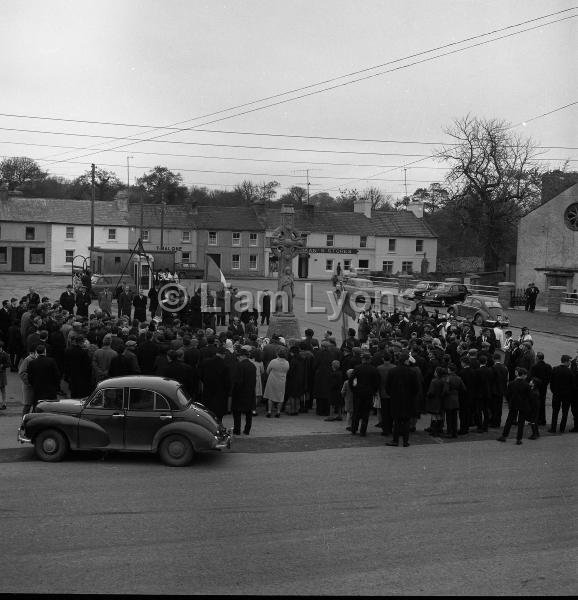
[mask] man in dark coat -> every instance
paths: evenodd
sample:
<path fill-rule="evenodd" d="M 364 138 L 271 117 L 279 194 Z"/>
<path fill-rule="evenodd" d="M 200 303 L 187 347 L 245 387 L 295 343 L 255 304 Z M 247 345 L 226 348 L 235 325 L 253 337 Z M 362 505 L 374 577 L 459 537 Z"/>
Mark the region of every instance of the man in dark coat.
<path fill-rule="evenodd" d="M 465 386 L 466 392 L 460 398 L 459 414 L 460 424 L 460 428 L 458 432 L 461 436 L 469 433 L 469 428 L 472 423 L 474 411 L 477 402 L 478 394 L 478 386 L 479 382 L 477 369 L 472 368 L 472 361 L 468 356 L 464 356 L 461 361 L 461 369 L 459 374 Z"/>
<path fill-rule="evenodd" d="M 268 288 L 263 291 L 262 301 L 261 320 L 261 325 L 265 324 L 269 325 L 270 321 L 271 307 L 271 298 Z"/>
<path fill-rule="evenodd" d="M 51 400 L 56 400 L 60 387 L 60 374 L 56 362 L 51 358 L 46 356 L 46 350 L 44 344 L 39 344 L 36 348 L 37 358 L 31 362 L 28 367 L 28 381 L 33 389 L 35 402 L 46 399 Z"/>
<path fill-rule="evenodd" d="M 110 363 L 109 372 L 109 377 L 116 377 L 120 376 L 140 374 L 141 372 L 136 353 L 137 343 L 133 340 L 128 340 L 125 345 L 124 351 L 112 359 Z"/>
<path fill-rule="evenodd" d="M 376 367 L 371 364 L 371 355 L 368 351 L 362 354 L 362 361 L 361 365 L 357 366 L 350 377 L 350 385 L 353 392 L 353 410 L 351 428 L 351 434 L 355 435 L 359 426 L 359 436 L 365 436 L 366 434 L 370 413 L 373 403 L 374 396 L 379 390 L 381 380 Z"/>
<path fill-rule="evenodd" d="M 316 414 L 319 416 L 329 416 L 330 412 L 329 400 L 330 394 L 331 368 L 331 364 L 334 359 L 329 348 L 329 341 L 322 342 L 321 349 L 315 353 L 314 366 L 314 382 L 313 395 L 316 405 Z"/>
<path fill-rule="evenodd" d="M 148 293 L 149 303 L 149 309 L 152 319 L 155 315 L 159 305 L 158 296 L 158 285 L 156 282 L 150 289 Z"/>
<path fill-rule="evenodd" d="M 534 283 L 530 283 L 528 287 L 526 288 L 525 293 L 525 310 L 530 312 L 534 312 L 536 304 L 537 296 L 539 295 L 540 291 L 535 285 Z"/>
<path fill-rule="evenodd" d="M 545 362 L 545 358 L 543 352 L 536 352 L 536 362 L 531 366 L 529 374 L 530 379 L 534 378 L 538 380 L 537 389 L 539 396 L 539 403 L 537 424 L 542 426 L 546 425 L 546 421 L 545 406 L 547 390 L 550 381 L 552 370 L 551 365 Z"/>
<path fill-rule="evenodd" d="M 191 366 L 183 362 L 182 358 L 183 354 L 183 350 L 174 350 L 172 349 L 167 352 L 168 363 L 161 374 L 162 376 L 179 381 L 189 395 L 193 395 L 193 370 Z"/>
<path fill-rule="evenodd" d="M 122 315 L 126 315 L 130 318 L 132 310 L 133 293 L 130 289 L 129 285 L 125 285 L 124 289 L 118 296 L 117 301 Z"/>
<path fill-rule="evenodd" d="M 142 375 L 155 375 L 154 368 L 155 360 L 160 352 L 160 346 L 157 342 L 153 340 L 153 333 L 150 331 L 146 331 L 146 340 L 137 348 L 137 356 Z"/>
<path fill-rule="evenodd" d="M 256 398 L 255 394 L 256 384 L 256 367 L 254 363 L 249 360 L 249 351 L 247 347 L 242 347 L 237 351 L 239 362 L 235 372 L 235 377 L 232 390 L 232 401 L 231 406 L 234 423 L 233 433 L 239 436 L 241 427 L 241 418 L 243 413 L 245 416 L 245 426 L 243 432 L 245 435 L 249 435 L 252 423 L 252 414 L 256 407 Z"/>
<path fill-rule="evenodd" d="M 206 359 L 201 364 L 201 379 L 203 386 L 202 403 L 216 415 L 220 423 L 227 410 L 228 397 L 231 385 L 229 377 L 229 371 L 225 363 L 224 358 L 226 350 L 219 348 L 214 356 Z"/>
<path fill-rule="evenodd" d="M 530 417 L 531 393 L 530 385 L 527 380 L 527 370 L 522 367 L 517 367 L 515 371 L 516 378 L 508 385 L 507 397 L 509 406 L 509 410 L 505 425 L 502 434 L 497 440 L 501 442 L 505 442 L 509 434 L 512 425 L 517 421 L 517 445 L 521 445 L 526 418 Z"/>
<path fill-rule="evenodd" d="M 90 306 L 92 299 L 90 293 L 87 291 L 85 286 L 81 286 L 76 296 L 76 305 L 77 309 L 76 313 L 78 317 L 79 316 L 88 317 L 89 306 Z"/>
<path fill-rule="evenodd" d="M 92 363 L 88 352 L 83 348 L 84 342 L 84 337 L 78 336 L 73 338 L 71 345 L 64 353 L 64 370 L 63 374 L 64 378 L 69 384 L 71 398 L 82 398 L 88 396 L 91 392 L 93 388 L 92 381 Z"/>
<path fill-rule="evenodd" d="M 386 392 L 390 397 L 390 407 L 393 424 L 393 440 L 385 445 L 398 446 L 400 436 L 402 436 L 404 448 L 409 446 L 409 436 L 410 420 L 418 413 L 418 398 L 421 386 L 417 369 L 411 366 L 409 353 L 403 350 L 399 355 L 399 361 L 397 366 L 389 371 L 386 383 Z"/>
<path fill-rule="evenodd" d="M 493 369 L 495 373 L 495 386 L 493 391 L 491 415 L 492 414 L 490 426 L 498 429 L 501 425 L 503 403 L 507 390 L 509 374 L 507 367 L 502 362 L 502 355 L 498 352 L 493 355 L 494 362 Z"/>
<path fill-rule="evenodd" d="M 73 286 L 70 284 L 66 287 L 66 291 L 61 294 L 59 301 L 63 309 L 67 310 L 70 314 L 74 314 L 74 309 L 76 302 L 75 293 L 74 295 Z"/>
<path fill-rule="evenodd" d="M 562 414 L 559 428 L 560 434 L 565 431 L 568 415 L 572 400 L 572 395 L 576 392 L 574 388 L 574 379 L 573 374 L 570 368 L 571 357 L 564 354 L 561 358 L 561 364 L 553 368 L 551 374 L 550 387 L 552 394 L 552 420 L 549 432 L 556 433 L 558 416 L 561 408 Z M 573 427 L 576 428 L 576 422 Z"/>
<path fill-rule="evenodd" d="M 140 290 L 138 295 L 134 296 L 132 303 L 134 307 L 134 319 L 136 319 L 141 323 L 146 321 L 146 316 L 147 298 L 142 290 Z"/>

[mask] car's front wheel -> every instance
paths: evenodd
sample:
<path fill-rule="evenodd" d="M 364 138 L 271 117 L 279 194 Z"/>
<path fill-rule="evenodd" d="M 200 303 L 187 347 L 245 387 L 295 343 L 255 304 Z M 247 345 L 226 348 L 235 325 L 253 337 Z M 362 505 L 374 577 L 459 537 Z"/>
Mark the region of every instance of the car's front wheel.
<path fill-rule="evenodd" d="M 474 318 L 474 324 L 478 326 L 482 326 L 483 322 L 483 318 L 481 314 L 479 313 L 477 313 Z"/>
<path fill-rule="evenodd" d="M 36 436 L 34 441 L 35 453 L 39 459 L 48 462 L 57 462 L 62 460 L 68 451 L 68 442 L 65 436 L 60 431 L 52 429 L 48 429 L 41 432 Z"/>
<path fill-rule="evenodd" d="M 455 316 L 456 312 L 455 308 L 452 306 L 450 306 L 447 310 L 447 314 L 453 316 Z"/>
<path fill-rule="evenodd" d="M 159 454 L 162 461 L 169 466 L 180 467 L 190 464 L 194 456 L 194 449 L 191 443 L 185 436 L 178 434 L 172 434 L 164 438 L 161 443 L 159 449 Z"/>

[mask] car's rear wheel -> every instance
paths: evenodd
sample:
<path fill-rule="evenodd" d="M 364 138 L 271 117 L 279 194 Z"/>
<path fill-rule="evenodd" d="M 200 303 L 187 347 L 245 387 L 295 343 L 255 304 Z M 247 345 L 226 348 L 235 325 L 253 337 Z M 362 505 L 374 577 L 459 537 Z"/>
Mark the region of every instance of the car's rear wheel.
<path fill-rule="evenodd" d="M 483 318 L 481 314 L 479 313 L 477 313 L 474 318 L 474 324 L 478 326 L 482 326 L 483 322 Z"/>
<path fill-rule="evenodd" d="M 190 464 L 194 456 L 194 449 L 191 443 L 185 436 L 178 434 L 172 434 L 164 438 L 161 443 L 159 449 L 159 454 L 162 461 L 169 466 L 180 467 Z"/>
<path fill-rule="evenodd" d="M 65 436 L 60 431 L 52 429 L 48 429 L 39 433 L 35 438 L 34 442 L 35 452 L 38 458 L 47 462 L 57 462 L 62 460 L 68 451 L 68 442 Z"/>
<path fill-rule="evenodd" d="M 448 306 L 447 313 L 450 315 L 454 316 L 456 313 L 455 307 L 451 306 L 449 308 Z"/>

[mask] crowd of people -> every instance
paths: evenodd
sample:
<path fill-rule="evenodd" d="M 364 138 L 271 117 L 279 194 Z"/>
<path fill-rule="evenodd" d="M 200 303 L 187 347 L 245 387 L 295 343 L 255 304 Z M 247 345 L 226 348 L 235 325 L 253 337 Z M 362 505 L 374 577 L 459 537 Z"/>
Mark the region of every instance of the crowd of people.
<path fill-rule="evenodd" d="M 132 293 L 127 285 L 118 296 L 118 312 L 113 315 L 112 300 L 99 298 L 89 315 L 90 300 L 68 286 L 57 302 L 40 296 L 32 287 L 24 298 L 4 300 L 0 312 L 0 387 L 5 408 L 6 371 L 17 371 L 22 382 L 25 414 L 41 399 L 55 399 L 65 392 L 74 399 L 88 396 L 99 382 L 111 376 L 146 374 L 178 379 L 193 400 L 203 403 L 220 419 L 232 412 L 235 434 L 240 434 L 243 415 L 245 435 L 250 433 L 253 417 L 262 412 L 268 419 L 312 411 L 329 421 L 340 421 L 352 435 L 366 436 L 371 413 L 377 415 L 382 435 L 392 438 L 387 445 L 407 445 L 421 415 L 430 415 L 429 435 L 450 437 L 503 428 L 498 440 L 505 441 L 513 425 L 517 425 L 517 443 L 521 443 L 526 422 L 531 424 L 531 439 L 536 439 L 546 422 L 546 397 L 548 386 L 553 394 L 550 432 L 565 432 L 570 410 L 574 419 L 572 432 L 578 431 L 578 357 L 562 356 L 559 365 L 551 367 L 541 352 L 536 352 L 531 334 L 526 327 L 518 338 L 500 328 L 483 328 L 478 335 L 472 325 L 418 306 L 412 313 L 363 311 L 340 345 L 330 330 L 318 339 L 310 328 L 302 339 L 286 340 L 274 333 L 270 339 L 259 334 L 259 317 L 262 325 L 269 320 L 270 307 L 238 313 L 233 302 L 230 315 L 211 315 L 208 323 L 198 310 L 160 311 L 154 294 Z M 509 409 L 504 422 L 503 404 Z"/>

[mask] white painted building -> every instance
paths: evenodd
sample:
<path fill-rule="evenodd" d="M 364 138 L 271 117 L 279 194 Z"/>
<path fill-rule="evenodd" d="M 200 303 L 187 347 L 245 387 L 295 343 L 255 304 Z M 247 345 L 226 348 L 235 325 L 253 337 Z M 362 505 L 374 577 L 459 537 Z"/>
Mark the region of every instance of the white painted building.
<path fill-rule="evenodd" d="M 423 220 L 423 207 L 412 205 L 408 211 L 371 211 L 370 203 L 361 201 L 356 204 L 354 212 L 320 210 L 312 206 L 304 206 L 294 211 L 294 227 L 306 236 L 305 248 L 302 254 L 294 259 L 293 272 L 301 279 L 330 279 L 340 263 L 342 270 L 359 269 L 373 271 L 384 271 L 389 274 L 421 272 L 423 259 L 427 260 L 427 272 L 435 272 L 437 256 L 437 236 Z M 273 232 L 281 223 L 280 209 L 262 209 L 266 223 L 266 237 L 270 238 Z M 276 273 L 277 262 L 266 244 L 265 251 L 266 276 Z"/>

